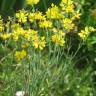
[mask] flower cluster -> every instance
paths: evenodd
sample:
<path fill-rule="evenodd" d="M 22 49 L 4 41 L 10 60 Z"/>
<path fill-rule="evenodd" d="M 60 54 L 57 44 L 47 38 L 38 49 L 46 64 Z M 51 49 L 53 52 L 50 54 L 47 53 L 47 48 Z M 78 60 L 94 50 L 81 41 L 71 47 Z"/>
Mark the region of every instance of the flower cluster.
<path fill-rule="evenodd" d="M 57 6 L 53 4 L 52 3 L 52 8 L 48 8 L 48 9 L 46 13 L 47 18 L 51 19 L 49 18 L 54 19 L 59 19 L 63 18 L 63 15 L 60 11 L 58 7 L 59 6 Z"/>
<path fill-rule="evenodd" d="M 54 35 L 52 35 L 52 41 L 56 43 L 56 45 L 58 45 L 63 46 L 65 43 L 64 38 L 65 34 L 62 30 L 58 30 L 54 28 L 53 31 Z"/>
<path fill-rule="evenodd" d="M 14 43 L 18 45 L 16 48 L 16 50 L 23 50 L 21 51 L 16 51 L 15 55 L 18 60 L 20 60 L 26 57 L 26 53 L 27 49 L 31 47 L 32 48 L 36 50 L 42 50 L 46 47 L 49 47 L 45 45 L 49 45 L 48 43 L 52 42 L 51 44 L 57 45 L 60 46 L 64 46 L 65 44 L 65 37 L 66 33 L 71 31 L 72 30 L 74 31 L 76 26 L 75 21 L 79 19 L 81 14 L 76 10 L 75 9 L 77 8 L 74 8 L 74 2 L 71 0 L 62 0 L 59 6 L 52 4 L 50 8 L 49 7 L 45 14 L 44 14 L 41 12 L 36 10 L 33 12 L 25 10 L 20 10 L 16 13 L 14 17 L 9 18 L 7 22 L 4 22 L 2 18 L 0 16 L 0 37 L 1 39 L 6 41 L 7 42 L 10 40 Z M 77 34 L 82 38 L 83 39 L 84 39 L 92 32 L 96 30 L 92 27 L 85 27 L 85 30 L 81 30 L 81 32 Z M 38 0 L 27 0 L 27 3 L 31 5 L 32 4 L 36 4 L 40 1 Z M 25 52 L 25 48 L 27 48 L 26 50 Z"/>
<path fill-rule="evenodd" d="M 25 23 L 27 20 L 27 15 L 28 15 L 25 10 L 20 10 L 20 11 L 16 13 L 16 17 L 18 21 L 18 22 L 23 23 Z"/>
<path fill-rule="evenodd" d="M 80 33 L 77 34 L 84 40 L 86 40 L 90 34 L 91 33 L 96 31 L 96 29 L 95 29 L 92 27 L 87 27 L 87 25 L 83 31 L 82 29 Z"/>
<path fill-rule="evenodd" d="M 19 62 L 21 60 L 25 57 L 26 57 L 27 54 L 25 50 L 21 50 L 23 51 L 17 51 L 15 52 L 15 56 Z"/>
<path fill-rule="evenodd" d="M 62 0 L 62 3 L 61 1 L 60 5 L 63 11 L 67 12 L 68 13 L 74 13 L 75 12 L 74 7 L 74 2 L 71 0 Z"/>

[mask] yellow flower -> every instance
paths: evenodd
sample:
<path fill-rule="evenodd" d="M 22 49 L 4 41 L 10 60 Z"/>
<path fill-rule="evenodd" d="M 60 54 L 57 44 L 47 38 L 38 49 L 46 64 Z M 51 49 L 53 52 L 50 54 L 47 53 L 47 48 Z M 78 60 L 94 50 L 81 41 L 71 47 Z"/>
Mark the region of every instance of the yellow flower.
<path fill-rule="evenodd" d="M 63 46 L 65 44 L 65 40 L 64 39 L 65 33 L 61 30 L 58 31 L 56 28 L 51 29 L 53 30 L 54 34 L 53 36 L 52 34 L 52 40 L 55 44 L 56 42 L 56 46 L 57 45 Z"/>
<path fill-rule="evenodd" d="M 36 37 L 38 33 L 39 32 L 31 29 L 28 30 L 27 29 L 24 35 L 24 37 L 29 41 L 30 41 L 32 37 L 32 40 L 35 35 Z"/>
<path fill-rule="evenodd" d="M 80 19 L 81 14 L 79 13 L 74 13 L 72 17 L 72 20 L 79 19 Z"/>
<path fill-rule="evenodd" d="M 47 20 L 46 20 L 39 22 L 39 27 L 42 28 L 51 28 L 52 26 L 52 22 Z"/>
<path fill-rule="evenodd" d="M 31 37 L 31 35 L 30 34 L 26 32 L 24 35 L 25 36 L 23 37 L 29 41 Z"/>
<path fill-rule="evenodd" d="M 27 41 L 26 43 L 21 46 L 23 48 L 28 48 L 29 44 Z"/>
<path fill-rule="evenodd" d="M 58 29 L 54 28 L 51 30 L 55 33 L 59 32 L 58 31 Z"/>
<path fill-rule="evenodd" d="M 87 38 L 90 34 L 92 32 L 96 31 L 96 29 L 95 29 L 92 27 L 87 27 L 87 25 L 83 31 L 82 29 L 80 33 L 77 34 L 79 35 L 81 39 L 86 40 Z"/>
<path fill-rule="evenodd" d="M 33 35 L 32 37 L 32 41 L 38 41 L 39 39 L 38 35 Z"/>
<path fill-rule="evenodd" d="M 13 40 L 18 41 L 19 37 L 16 33 L 14 34 L 13 34 L 12 38 L 13 36 Z"/>
<path fill-rule="evenodd" d="M 15 56 L 18 61 L 22 60 L 23 58 L 27 56 L 27 54 L 25 50 L 21 50 L 23 51 L 17 51 L 15 52 Z"/>
<path fill-rule="evenodd" d="M 20 12 L 16 13 L 16 17 L 18 21 L 18 22 L 23 23 L 25 23 L 27 20 L 27 15 L 28 15 L 25 10 L 20 10 L 18 11 Z"/>
<path fill-rule="evenodd" d="M 56 42 L 56 46 L 57 45 L 63 46 L 65 42 L 64 39 L 65 38 L 63 38 L 59 35 L 57 34 L 52 36 L 52 40 L 55 44 Z"/>
<path fill-rule="evenodd" d="M 65 10 L 67 12 L 72 12 L 73 14 L 74 10 L 74 6 L 72 5 L 68 5 Z"/>
<path fill-rule="evenodd" d="M 28 20 L 32 23 L 34 21 L 35 17 L 34 13 L 29 13 L 28 18 Z"/>
<path fill-rule="evenodd" d="M 26 0 L 27 4 L 30 5 L 36 4 L 40 1 L 38 0 Z"/>
<path fill-rule="evenodd" d="M 29 34 L 36 35 L 38 34 L 38 31 L 31 29 L 29 29 L 28 32 Z"/>
<path fill-rule="evenodd" d="M 25 35 L 25 31 L 22 27 L 17 24 L 13 26 L 12 25 L 13 34 L 12 32 L 13 40 L 17 41 L 19 38 L 19 36 L 24 36 Z"/>
<path fill-rule="evenodd" d="M 72 0 L 62 0 L 60 4 L 62 10 L 68 13 L 72 12 L 70 13 L 72 13 L 76 12 L 74 10 L 74 5 Z"/>
<path fill-rule="evenodd" d="M 31 23 L 35 20 L 45 20 L 46 19 L 45 16 L 40 12 L 38 11 L 34 13 L 30 13 L 29 12 L 28 19 Z"/>
<path fill-rule="evenodd" d="M 25 34 L 25 30 L 21 27 L 18 27 L 15 31 L 14 29 L 14 33 L 17 33 L 19 35 L 24 35 Z"/>
<path fill-rule="evenodd" d="M 62 23 L 64 27 L 66 30 L 70 30 L 74 28 L 75 26 L 75 24 L 73 24 L 72 20 L 68 18 L 66 18 L 62 20 Z"/>
<path fill-rule="evenodd" d="M 39 48 L 41 50 L 43 50 L 46 45 L 45 37 L 40 37 L 36 38 L 33 42 L 34 49 L 35 47 L 36 49 Z"/>
<path fill-rule="evenodd" d="M 35 20 L 45 20 L 46 19 L 45 16 L 40 12 L 38 11 L 34 13 L 34 16 Z"/>
<path fill-rule="evenodd" d="M 82 30 L 80 33 L 77 34 L 83 39 L 86 39 L 89 35 L 90 34 Z"/>
<path fill-rule="evenodd" d="M 1 34 L 1 38 L 4 40 L 9 39 L 11 35 L 11 33 L 3 33 L 5 34 Z"/>
<path fill-rule="evenodd" d="M 42 50 L 43 50 L 43 47 L 44 49 L 46 44 L 45 37 L 41 37 L 41 39 L 39 43 L 39 49 Z"/>
<path fill-rule="evenodd" d="M 58 7 L 56 5 L 52 4 L 52 8 L 48 8 L 47 12 L 46 13 L 47 18 L 55 19 L 59 19 L 63 18 L 63 16 L 60 12 Z"/>
<path fill-rule="evenodd" d="M 61 36 L 65 36 L 65 33 L 61 30 L 56 29 L 58 28 L 54 28 L 51 30 L 55 33 L 53 34 L 59 34 Z"/>
<path fill-rule="evenodd" d="M 63 40 L 62 38 L 59 42 L 60 46 L 64 46 L 65 42 L 64 38 Z"/>
<path fill-rule="evenodd" d="M 90 26 L 89 29 L 89 31 L 94 32 L 96 31 L 96 29 Z"/>

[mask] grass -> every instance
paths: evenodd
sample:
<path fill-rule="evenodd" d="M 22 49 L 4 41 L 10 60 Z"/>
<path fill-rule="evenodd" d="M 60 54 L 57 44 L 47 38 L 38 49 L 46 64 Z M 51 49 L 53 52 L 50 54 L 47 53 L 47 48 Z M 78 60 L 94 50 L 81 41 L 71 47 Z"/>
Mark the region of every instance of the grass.
<path fill-rule="evenodd" d="M 81 58 L 77 59 L 76 57 L 80 54 L 76 54 L 78 53 L 80 49 L 79 49 L 77 53 L 70 54 L 70 50 L 69 46 L 66 48 L 62 48 L 56 49 L 56 51 L 50 54 L 44 55 L 47 52 L 43 53 L 39 53 L 32 50 L 30 53 L 32 54 L 30 61 L 26 62 L 25 60 L 22 62 L 17 63 L 19 64 L 15 64 L 13 60 L 12 62 L 12 54 L 8 55 L 2 64 L 1 63 L 2 68 L 1 75 L 0 74 L 1 82 L 1 90 L 0 92 L 1 96 L 6 96 L 7 93 L 7 96 L 14 96 L 16 92 L 16 91 L 21 90 L 26 91 L 30 93 L 30 96 L 66 96 L 64 95 L 71 96 L 79 96 L 76 94 L 80 94 L 80 96 L 90 96 L 90 94 L 96 94 L 93 92 L 95 92 L 94 85 L 92 79 L 94 72 L 89 61 L 86 63 L 88 63 L 87 67 L 81 69 L 81 71 L 79 67 L 76 67 L 76 65 L 79 59 L 83 59 Z M 67 49 L 67 52 L 65 52 L 65 49 Z M 83 62 L 85 60 L 84 58 Z M 96 95 L 92 95 L 94 96 Z"/>

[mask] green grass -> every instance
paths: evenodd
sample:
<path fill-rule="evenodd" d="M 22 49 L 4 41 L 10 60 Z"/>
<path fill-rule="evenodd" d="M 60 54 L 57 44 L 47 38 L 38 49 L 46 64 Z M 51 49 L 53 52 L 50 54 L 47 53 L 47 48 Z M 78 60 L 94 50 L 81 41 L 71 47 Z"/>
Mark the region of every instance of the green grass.
<path fill-rule="evenodd" d="M 1 96 L 15 96 L 16 91 L 28 91 L 30 94 L 30 96 L 79 96 L 76 94 L 80 94 L 80 96 L 91 96 L 90 94 L 94 94 L 93 96 L 95 96 L 95 92 L 93 81 L 92 82 L 93 78 L 94 72 L 91 65 L 92 64 L 88 59 L 87 62 L 88 63 L 84 63 L 83 61 L 84 61 L 89 58 L 82 59 L 83 58 L 81 57 L 78 59 L 77 60 L 77 55 L 79 58 L 79 50 L 81 53 L 81 46 L 80 44 L 80 49 L 77 49 L 77 53 L 76 51 L 75 53 L 71 51 L 70 52 L 71 48 L 70 46 L 66 46 L 65 48 L 59 48 L 54 51 L 50 54 L 46 54 L 46 51 L 42 53 L 40 51 L 39 53 L 35 51 L 31 50 L 29 50 L 32 56 L 29 61 L 26 62 L 24 59 L 24 61 L 19 63 L 15 63 L 15 61 L 12 61 L 12 55 L 14 54 L 9 53 L 9 55 L 6 55 L 6 57 L 4 61 L 0 64 L 2 70 L 0 74 L 0 87 L 1 91 L 0 92 Z M 81 62 L 82 61 L 83 63 L 84 64 L 80 65 L 82 68 L 78 67 L 78 63 L 77 63 L 78 61 Z M 84 68 L 81 66 L 85 66 Z M 79 60 L 81 59 L 82 60 L 80 61 Z M 86 64 L 86 66 L 84 65 Z"/>

